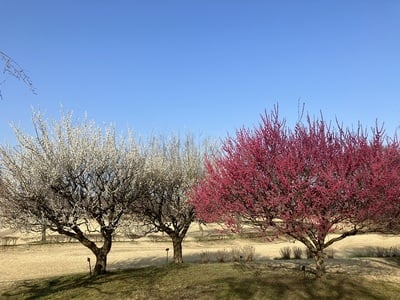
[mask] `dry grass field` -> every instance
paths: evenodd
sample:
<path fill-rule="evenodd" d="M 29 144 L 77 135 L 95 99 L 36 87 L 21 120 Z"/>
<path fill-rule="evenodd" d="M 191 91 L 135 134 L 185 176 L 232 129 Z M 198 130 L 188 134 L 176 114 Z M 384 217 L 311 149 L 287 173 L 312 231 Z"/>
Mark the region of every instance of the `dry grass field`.
<path fill-rule="evenodd" d="M 282 260 L 280 252 L 284 247 L 304 247 L 300 243 L 281 239 L 270 241 L 264 239 L 233 236 L 221 238 L 220 234 L 212 227 L 203 232 L 204 238 L 200 240 L 201 232 L 194 225 L 183 245 L 184 265 L 178 266 L 167 264 L 167 248 L 171 249 L 172 245 L 165 236 L 147 237 L 132 241 L 125 240 L 115 242 L 108 258 L 108 275 L 95 278 L 89 277 L 88 256 L 94 263 L 94 258 L 90 251 L 79 243 L 63 242 L 43 244 L 32 241 L 39 237 L 19 235 L 15 245 L 1 246 L 0 251 L 0 299 L 175 299 L 351 299 L 400 299 L 400 236 L 369 234 L 350 237 L 335 244 L 327 253 L 332 257 L 327 259 L 327 277 L 322 281 L 313 280 L 314 276 L 309 272 L 303 273 L 300 267 L 305 266 L 307 271 L 313 270 L 313 259 L 298 259 Z M 231 250 L 250 245 L 255 249 L 254 261 L 250 263 L 231 262 Z M 395 249 L 397 257 L 368 257 L 373 249 Z M 0 239 L 17 233 L 8 231 L 1 231 Z M 208 264 L 202 264 L 201 252 L 211 260 Z M 230 263 L 218 263 L 222 253 L 226 254 L 225 261 Z M 168 251 L 168 260 L 172 257 L 172 251 Z"/>
<path fill-rule="evenodd" d="M 78 243 L 55 243 L 49 244 L 27 243 L 26 237 L 21 235 L 15 246 L 1 246 L 0 251 L 0 285 L 20 280 L 25 280 L 72 274 L 89 272 L 88 257 L 94 262 L 94 257 L 88 249 Z M 395 247 L 400 248 L 400 237 L 392 235 L 366 234 L 347 238 L 333 245 L 329 252 L 333 254 L 333 259 L 327 259 L 327 271 L 337 273 L 359 274 L 374 278 L 374 277 L 400 283 L 400 269 L 397 262 L 379 258 L 360 257 L 360 253 L 370 248 L 377 247 L 386 248 Z M 184 262 L 201 262 L 200 253 L 208 253 L 211 262 L 217 260 L 216 255 L 217 251 L 224 251 L 229 255 L 232 249 L 236 249 L 243 246 L 253 246 L 255 250 L 254 260 L 275 266 L 282 264 L 282 260 L 273 260 L 280 257 L 280 250 L 284 247 L 304 247 L 301 243 L 281 239 L 270 241 L 259 239 L 232 238 L 199 240 L 200 233 L 194 225 L 183 245 Z M 165 264 L 167 260 L 166 248 L 173 248 L 167 237 L 157 241 L 150 237 L 146 237 L 135 241 L 125 241 L 115 242 L 108 258 L 108 267 L 110 271 L 115 270 L 160 265 Z M 304 259 L 300 261 L 296 260 L 286 261 L 285 264 L 294 268 L 301 264 L 312 267 L 313 261 Z M 212 229 L 205 232 L 205 236 L 211 236 L 209 232 L 216 232 Z M 172 258 L 172 250 L 168 254 L 168 259 Z"/>

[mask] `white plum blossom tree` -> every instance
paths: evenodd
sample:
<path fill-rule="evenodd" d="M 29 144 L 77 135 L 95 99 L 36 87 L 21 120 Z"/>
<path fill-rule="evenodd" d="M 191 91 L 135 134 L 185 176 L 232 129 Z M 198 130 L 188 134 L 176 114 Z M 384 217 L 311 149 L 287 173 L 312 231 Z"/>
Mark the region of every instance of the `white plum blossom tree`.
<path fill-rule="evenodd" d="M 14 130 L 19 143 L 15 148 L 0 146 L 0 155 L 2 162 L 2 178 L 3 192 L 1 200 L 5 216 L 11 219 L 33 224 L 45 224 L 51 230 L 77 240 L 92 251 L 96 258 L 94 275 L 106 273 L 107 256 L 112 246 L 112 238 L 129 204 L 141 197 L 143 187 L 141 177 L 143 173 L 144 161 L 133 138 L 118 138 L 114 127 L 101 128 L 86 119 L 79 124 L 73 123 L 72 114 L 67 114 L 50 125 L 45 121 L 40 113 L 33 112 L 34 135 L 25 134 L 19 129 Z M 93 231 L 101 235 L 102 239 L 99 246 L 92 238 Z"/>
<path fill-rule="evenodd" d="M 188 193 L 197 182 L 203 173 L 203 157 L 207 148 L 196 144 L 195 140 L 192 136 L 188 135 L 184 138 L 180 138 L 176 136 L 166 138 L 154 137 L 146 148 L 146 162 L 145 175 L 147 188 L 146 192 L 140 201 L 134 203 L 132 210 L 136 216 L 142 220 L 144 224 L 152 226 L 155 231 L 165 233 L 171 238 L 173 245 L 173 257 L 175 263 L 182 263 L 182 242 L 191 224 L 195 219 L 195 214 L 193 206 L 188 203 Z"/>

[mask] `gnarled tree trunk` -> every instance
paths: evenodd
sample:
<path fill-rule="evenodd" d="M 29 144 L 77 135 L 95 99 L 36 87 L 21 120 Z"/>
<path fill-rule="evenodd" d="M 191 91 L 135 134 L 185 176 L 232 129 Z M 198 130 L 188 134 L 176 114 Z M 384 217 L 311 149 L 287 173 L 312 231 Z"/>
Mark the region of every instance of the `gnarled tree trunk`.
<path fill-rule="evenodd" d="M 41 228 L 41 241 L 42 243 L 46 243 L 47 239 L 47 234 L 46 229 L 47 231 L 47 227 L 46 225 L 42 225 Z"/>
<path fill-rule="evenodd" d="M 93 273 L 94 276 L 105 274 L 107 269 L 106 270 L 107 264 L 107 256 L 111 249 L 112 243 L 112 234 L 109 232 L 107 232 L 102 234 L 104 239 L 104 242 L 102 247 L 100 248 L 96 246 L 96 248 L 92 250 L 96 257 L 96 261 Z"/>
<path fill-rule="evenodd" d="M 67 231 L 61 230 L 58 231 L 59 233 L 64 234 L 78 240 L 81 243 L 86 247 L 91 250 L 94 255 L 95 255 L 96 259 L 95 265 L 93 271 L 93 276 L 97 276 L 106 273 L 107 269 L 107 256 L 111 249 L 112 245 L 112 235 L 113 231 L 110 230 L 102 232 L 102 234 L 104 241 L 102 247 L 98 247 L 95 242 L 92 241 L 85 237 L 81 230 L 75 226 L 74 231 L 77 233 L 72 233 Z"/>
<path fill-rule="evenodd" d="M 325 265 L 325 255 L 323 251 L 323 249 L 317 249 L 314 253 L 314 258 L 316 266 L 316 278 L 322 278 L 324 275 L 326 270 Z"/>
<path fill-rule="evenodd" d="M 173 248 L 173 253 L 174 263 L 178 264 L 183 263 L 182 246 L 182 244 L 183 238 L 179 236 L 172 236 Z"/>
<path fill-rule="evenodd" d="M 104 274 L 106 273 L 107 261 L 107 256 L 109 251 L 107 251 L 103 246 L 102 248 L 98 248 L 95 254 L 96 256 L 96 260 L 95 265 L 93 271 L 93 275 L 95 276 L 99 275 Z"/>

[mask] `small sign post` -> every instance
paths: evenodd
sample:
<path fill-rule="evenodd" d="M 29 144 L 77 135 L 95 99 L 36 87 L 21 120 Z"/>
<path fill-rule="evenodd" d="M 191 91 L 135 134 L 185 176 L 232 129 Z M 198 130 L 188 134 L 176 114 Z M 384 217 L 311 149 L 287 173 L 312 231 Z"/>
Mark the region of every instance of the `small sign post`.
<path fill-rule="evenodd" d="M 90 276 L 92 276 L 92 272 L 91 267 L 90 257 L 88 257 L 87 260 L 89 267 Z"/>
<path fill-rule="evenodd" d="M 168 265 L 168 261 L 169 257 L 168 256 L 169 248 L 167 248 L 165 249 L 167 254 L 166 259 Z"/>

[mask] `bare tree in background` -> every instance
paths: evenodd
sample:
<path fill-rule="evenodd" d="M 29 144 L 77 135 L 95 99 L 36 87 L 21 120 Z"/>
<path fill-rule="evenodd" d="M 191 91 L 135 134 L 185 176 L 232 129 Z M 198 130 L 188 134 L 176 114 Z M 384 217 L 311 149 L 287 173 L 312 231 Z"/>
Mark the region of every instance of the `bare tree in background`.
<path fill-rule="evenodd" d="M 141 218 L 144 224 L 152 226 L 156 232 L 161 232 L 165 233 L 172 239 L 175 263 L 182 263 L 182 242 L 191 224 L 195 218 L 194 210 L 193 206 L 189 204 L 187 194 L 203 173 L 203 157 L 204 153 L 196 144 L 192 137 L 186 136 L 185 140 L 177 137 L 173 137 L 169 139 L 154 138 L 147 149 L 148 153 L 146 160 L 146 169 L 145 174 L 146 180 L 147 192 L 140 202 L 135 202 L 133 208 L 134 213 Z"/>
<path fill-rule="evenodd" d="M 49 125 L 39 113 L 33 113 L 33 122 L 36 134 L 32 136 L 23 133 L 19 130 L 15 130 L 19 145 L 13 148 L 0 146 L 0 154 L 2 161 L 2 178 L 4 193 L 1 202 L 6 217 L 28 223 L 46 225 L 48 229 L 77 240 L 92 251 L 96 258 L 94 275 L 105 273 L 108 254 L 112 246 L 112 238 L 129 203 L 140 197 L 142 185 L 140 179 L 144 165 L 144 161 L 132 138 L 128 139 L 117 138 L 114 128 L 99 128 L 92 122 L 85 121 L 78 125 L 73 124 L 71 115 L 64 116 L 59 122 Z M 93 237 L 93 233 L 101 236 L 102 240 L 99 246 Z"/>
<path fill-rule="evenodd" d="M 3 64 L 3 74 L 8 75 L 10 75 L 15 78 L 21 81 L 28 86 L 32 93 L 36 95 L 36 90 L 30 78 L 19 64 L 6 54 L 4 52 L 0 51 L 0 60 Z M 7 79 L 2 79 L 4 80 L 0 81 L 0 87 L 6 80 Z M 3 99 L 2 92 L 0 88 L 0 99 Z"/>

